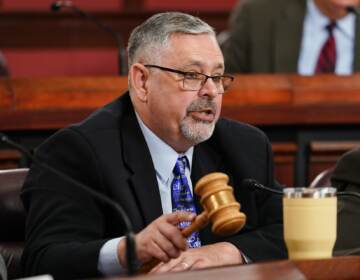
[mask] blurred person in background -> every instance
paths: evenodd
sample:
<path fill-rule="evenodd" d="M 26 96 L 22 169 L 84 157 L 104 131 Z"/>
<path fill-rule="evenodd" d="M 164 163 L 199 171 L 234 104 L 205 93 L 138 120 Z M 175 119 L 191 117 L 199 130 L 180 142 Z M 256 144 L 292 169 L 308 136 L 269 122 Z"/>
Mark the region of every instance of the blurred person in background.
<path fill-rule="evenodd" d="M 231 73 L 298 73 L 304 75 L 311 75 L 319 73 L 333 73 L 343 75 L 347 75 L 360 70 L 360 22 L 357 13 L 360 0 L 241 0 L 235 9 L 231 18 L 231 27 L 228 39 L 222 43 L 222 49 L 224 53 L 226 70 Z"/>

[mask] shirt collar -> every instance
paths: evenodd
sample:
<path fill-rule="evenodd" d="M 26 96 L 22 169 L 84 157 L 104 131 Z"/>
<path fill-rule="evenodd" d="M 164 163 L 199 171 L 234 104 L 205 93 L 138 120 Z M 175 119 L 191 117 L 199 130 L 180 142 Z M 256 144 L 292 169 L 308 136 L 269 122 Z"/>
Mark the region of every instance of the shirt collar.
<path fill-rule="evenodd" d="M 323 14 L 321 12 L 314 2 L 314 0 L 307 0 L 307 15 L 309 22 L 312 27 L 313 31 L 325 31 L 324 27 L 329 24 L 329 19 Z M 348 13 L 346 16 L 336 21 L 336 28 L 338 29 L 348 37 L 353 38 L 354 38 L 354 34 L 356 17 L 353 13 Z"/>
<path fill-rule="evenodd" d="M 314 0 L 307 0 L 307 16 L 312 27 L 315 29 L 325 30 L 324 26 L 325 27 L 328 23 L 329 25 L 329 19 L 324 15 L 321 12 L 314 2 Z"/>
<path fill-rule="evenodd" d="M 175 164 L 179 156 L 185 155 L 188 159 L 189 165 L 190 174 L 191 174 L 192 160 L 194 148 L 192 147 L 187 150 L 184 154 L 179 154 L 171 147 L 162 140 L 146 126 L 137 113 L 135 112 L 137 119 L 146 142 L 149 149 L 156 172 L 162 181 L 167 182 L 172 175 Z"/>
<path fill-rule="evenodd" d="M 349 13 L 344 17 L 342 18 L 337 21 L 337 26 L 342 33 L 343 33 L 348 37 L 352 39 L 356 38 L 355 37 L 355 31 L 356 17 L 354 13 Z"/>

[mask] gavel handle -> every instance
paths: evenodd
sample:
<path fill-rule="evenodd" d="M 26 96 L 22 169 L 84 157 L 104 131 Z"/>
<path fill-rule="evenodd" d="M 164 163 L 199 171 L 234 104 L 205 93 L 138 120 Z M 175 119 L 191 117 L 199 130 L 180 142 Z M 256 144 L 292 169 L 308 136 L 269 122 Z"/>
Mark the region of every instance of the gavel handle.
<path fill-rule="evenodd" d="M 202 213 L 195 218 L 194 222 L 189 225 L 188 227 L 184 228 L 181 232 L 184 237 L 189 237 L 193 232 L 201 230 L 202 228 L 206 226 L 208 222 L 208 218 L 207 214 L 204 210 Z M 140 267 L 139 272 L 141 274 L 147 273 L 153 268 L 161 262 L 161 261 L 155 258 L 151 259 L 151 260 Z"/>
<path fill-rule="evenodd" d="M 208 221 L 208 217 L 206 212 L 204 210 L 202 213 L 195 218 L 194 222 L 189 225 L 188 227 L 184 228 L 181 232 L 184 237 L 189 237 L 193 232 L 198 231 L 205 227 L 207 225 Z"/>

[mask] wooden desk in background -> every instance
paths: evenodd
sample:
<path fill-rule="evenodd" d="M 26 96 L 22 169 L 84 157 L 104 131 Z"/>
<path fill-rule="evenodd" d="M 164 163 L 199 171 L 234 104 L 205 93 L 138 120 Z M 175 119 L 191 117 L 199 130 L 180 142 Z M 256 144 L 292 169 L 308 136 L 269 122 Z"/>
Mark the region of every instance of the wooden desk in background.
<path fill-rule="evenodd" d="M 132 280 L 221 280 L 306 280 L 351 280 L 360 280 L 360 256 L 352 256 L 350 257 L 338 257 L 326 260 L 298 261 L 294 262 L 290 261 L 279 261 L 228 267 L 207 269 L 203 270 L 159 275 L 149 275 L 133 277 Z M 112 279 L 123 280 L 130 278 L 121 277 Z"/>
<path fill-rule="evenodd" d="M 321 150 L 319 157 L 313 157 L 310 148 L 314 141 L 330 140 L 334 142 L 346 140 L 356 145 L 360 139 L 360 74 L 349 76 L 341 76 L 323 75 L 311 77 L 305 77 L 294 75 L 237 75 L 231 90 L 224 96 L 222 116 L 249 123 L 259 127 L 266 132 L 273 144 L 276 166 L 275 171 L 280 182 L 289 185 L 305 185 L 322 169 L 328 168 L 345 149 L 339 149 L 328 158 L 327 151 Z M 32 149 L 59 128 L 83 119 L 96 109 L 115 98 L 127 89 L 127 77 L 54 77 L 45 78 L 0 79 L 0 131 L 8 133 L 11 137 Z M 5 164 L 9 167 L 9 158 Z M 339 145 L 348 149 L 350 146 Z M 13 160 L 17 161 L 18 155 Z"/>

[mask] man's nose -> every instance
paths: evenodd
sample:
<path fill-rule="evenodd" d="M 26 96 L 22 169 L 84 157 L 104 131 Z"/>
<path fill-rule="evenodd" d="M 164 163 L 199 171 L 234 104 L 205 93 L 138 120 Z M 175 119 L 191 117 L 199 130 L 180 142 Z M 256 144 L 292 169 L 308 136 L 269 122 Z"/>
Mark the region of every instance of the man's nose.
<path fill-rule="evenodd" d="M 222 94 L 222 93 L 219 89 L 215 82 L 211 78 L 207 78 L 207 79 L 200 90 L 199 93 L 200 96 L 208 96 L 212 98 L 216 97 L 218 94 Z"/>

